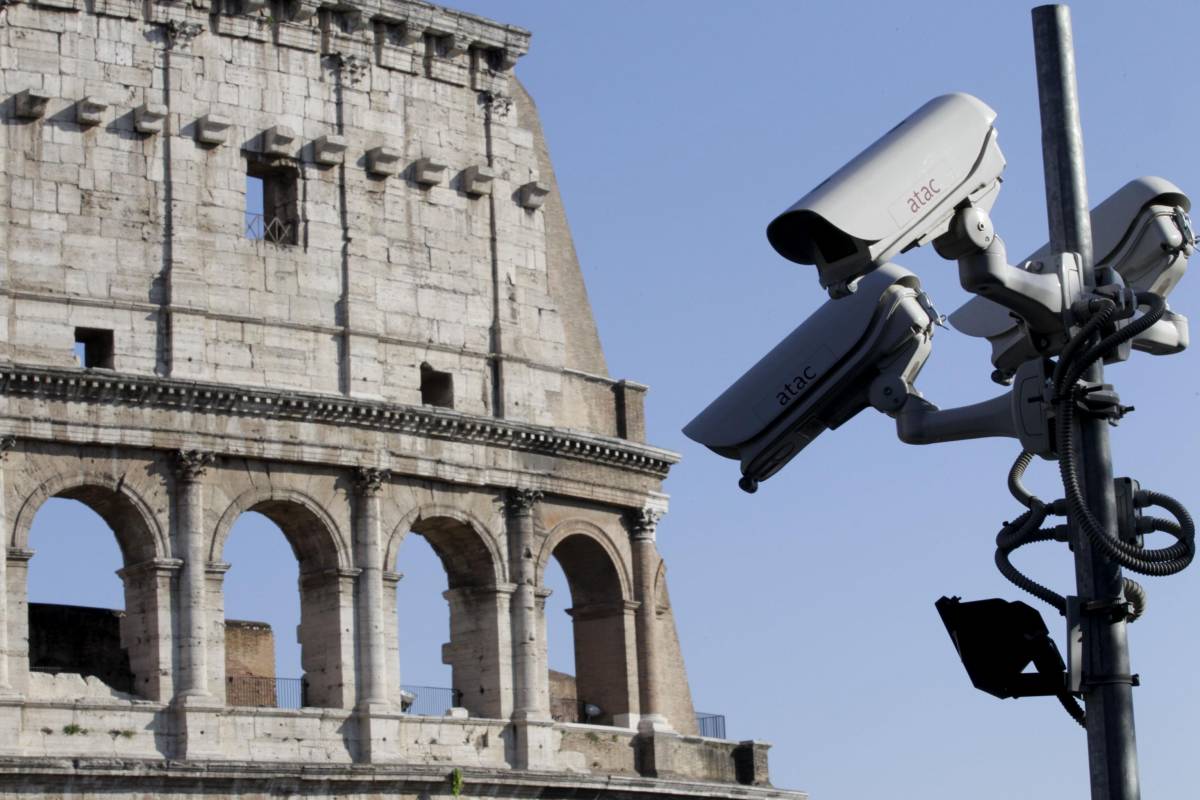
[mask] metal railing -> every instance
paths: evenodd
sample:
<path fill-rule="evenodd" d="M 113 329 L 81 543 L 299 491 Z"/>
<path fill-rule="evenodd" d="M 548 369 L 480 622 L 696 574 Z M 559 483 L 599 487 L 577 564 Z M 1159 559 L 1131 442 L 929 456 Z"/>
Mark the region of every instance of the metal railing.
<path fill-rule="evenodd" d="M 293 224 L 277 217 L 268 218 L 262 214 L 254 214 L 246 212 L 245 217 L 245 235 L 247 239 L 268 241 L 277 244 L 293 244 L 295 241 Z"/>
<path fill-rule="evenodd" d="M 453 688 L 402 685 L 401 689 L 404 694 L 403 710 L 409 714 L 427 716 L 444 716 L 449 709 L 461 705 L 461 692 Z M 407 700 L 410 695 L 412 700 Z"/>
<path fill-rule="evenodd" d="M 726 720 L 725 715 L 700 712 L 696 712 L 696 718 L 700 736 L 721 739 L 726 739 Z"/>
<path fill-rule="evenodd" d="M 253 676 L 226 676 L 226 705 L 233 706 L 296 709 L 304 707 L 307 703 L 305 679 L 299 678 L 257 677 Z"/>

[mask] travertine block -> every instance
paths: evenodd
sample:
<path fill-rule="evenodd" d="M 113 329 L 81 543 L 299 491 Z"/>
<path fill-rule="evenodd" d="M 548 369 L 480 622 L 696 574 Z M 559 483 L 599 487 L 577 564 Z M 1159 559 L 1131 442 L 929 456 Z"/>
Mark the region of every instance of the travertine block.
<path fill-rule="evenodd" d="M 541 207 L 550 192 L 550 188 L 546 185 L 537 181 L 532 181 L 521 186 L 518 193 L 519 204 L 526 209 L 536 209 Z"/>
<path fill-rule="evenodd" d="M 367 151 L 367 170 L 373 174 L 383 176 L 395 175 L 399 170 L 399 162 L 402 155 L 398 149 L 385 146 L 379 146 Z"/>
<path fill-rule="evenodd" d="M 228 137 L 232 122 L 228 117 L 210 113 L 199 118 L 195 124 L 195 139 L 202 144 L 213 146 L 225 143 Z"/>
<path fill-rule="evenodd" d="M 87 96 L 76 103 L 76 122 L 82 126 L 93 126 L 101 124 L 104 114 L 108 107 L 108 103 L 101 98 L 94 96 Z"/>
<path fill-rule="evenodd" d="M 485 165 L 474 165 L 467 168 L 462 174 L 462 190 L 469 195 L 478 196 L 491 194 L 494 175 L 493 169 Z"/>
<path fill-rule="evenodd" d="M 262 137 L 262 151 L 265 155 L 290 157 L 294 155 L 296 141 L 299 135 L 291 128 L 284 125 L 276 125 L 263 132 Z"/>
<path fill-rule="evenodd" d="M 164 129 L 165 120 L 168 112 L 165 105 L 156 103 L 146 103 L 134 110 L 134 126 L 137 131 L 144 134 L 154 134 L 161 133 Z"/>
<path fill-rule="evenodd" d="M 445 164 L 438 163 L 427 157 L 422 157 L 413 164 L 413 179 L 416 183 L 426 186 L 440 185 L 443 181 L 447 168 Z"/>
<path fill-rule="evenodd" d="M 339 165 L 343 163 L 347 144 L 345 137 L 334 134 L 327 134 L 319 137 L 313 141 L 313 157 L 316 163 L 327 166 Z"/>
<path fill-rule="evenodd" d="M 14 110 L 17 117 L 24 119 L 37 119 L 42 117 L 45 113 L 50 96 L 49 94 L 41 90 L 29 88 L 21 91 L 14 98 Z"/>

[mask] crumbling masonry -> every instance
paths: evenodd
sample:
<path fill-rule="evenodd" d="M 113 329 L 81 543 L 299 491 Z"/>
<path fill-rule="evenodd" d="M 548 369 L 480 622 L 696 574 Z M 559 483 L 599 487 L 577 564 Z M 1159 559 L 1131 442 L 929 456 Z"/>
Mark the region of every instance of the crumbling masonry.
<path fill-rule="evenodd" d="M 699 738 L 654 531 L 667 503 L 660 484 L 677 457 L 644 443 L 643 385 L 609 378 L 534 106 L 511 72 L 530 44 L 527 31 L 410 0 L 0 0 L 0 516 L 8 543 L 0 574 L 0 794 L 100 792 L 133 796 L 424 796 L 451 793 L 455 767 L 465 795 L 529 797 L 580 791 L 626 796 L 798 797 L 768 786 L 764 744 Z M 31 520 L 48 497 L 76 498 L 98 512 L 114 531 L 124 560 L 125 611 L 118 624 L 134 685 L 122 693 L 94 679 L 31 672 L 26 584 Z M 231 706 L 225 693 L 224 542 L 237 516 L 253 509 L 280 525 L 299 561 L 306 707 L 296 710 Z M 443 652 L 465 711 L 437 719 L 402 713 L 393 568 L 399 543 L 412 532 L 427 538 L 447 570 L 451 637 Z M 587 725 L 551 720 L 542 573 L 553 556 L 570 583 L 579 697 L 603 711 Z M 261 186 L 262 208 L 247 209 L 249 185 Z"/>

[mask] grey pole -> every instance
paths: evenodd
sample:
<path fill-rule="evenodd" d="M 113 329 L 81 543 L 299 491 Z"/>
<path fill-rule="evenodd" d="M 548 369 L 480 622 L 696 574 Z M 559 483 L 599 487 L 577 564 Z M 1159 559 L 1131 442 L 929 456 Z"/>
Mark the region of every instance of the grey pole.
<path fill-rule="evenodd" d="M 1140 797 L 1126 623 L 1122 617 L 1115 620 L 1102 611 L 1124 601 L 1121 569 L 1092 547 L 1085 532 L 1071 519 L 1077 590 L 1081 607 L 1094 609 L 1082 615 L 1083 687 L 1087 719 L 1087 736 L 1092 800 L 1136 800 Z M 1107 276 L 1095 276 L 1069 8 L 1063 4 L 1033 8 L 1032 15 L 1041 119 L 1046 195 L 1051 244 L 1054 252 L 1074 252 L 1081 255 L 1084 283 L 1089 287 L 1108 282 Z M 1116 512 L 1107 421 L 1081 414 L 1074 416 L 1083 467 L 1084 497 L 1092 513 L 1109 534 L 1116 537 Z M 1103 383 L 1103 365 L 1101 360 L 1082 377 L 1088 381 Z"/>

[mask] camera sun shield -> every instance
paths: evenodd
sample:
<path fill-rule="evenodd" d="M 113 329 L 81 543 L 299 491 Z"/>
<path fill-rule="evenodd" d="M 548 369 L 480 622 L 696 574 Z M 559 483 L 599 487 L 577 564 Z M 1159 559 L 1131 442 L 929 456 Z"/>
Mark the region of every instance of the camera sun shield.
<path fill-rule="evenodd" d="M 767 237 L 778 253 L 793 262 L 817 265 L 820 284 L 836 296 L 848 292 L 850 284 L 904 250 L 927 243 L 946 231 L 957 207 L 966 201 L 989 210 L 998 191 L 1005 162 L 997 142 L 993 110 L 974 96 L 958 93 L 932 99 L 785 211 L 768 226 Z"/>

